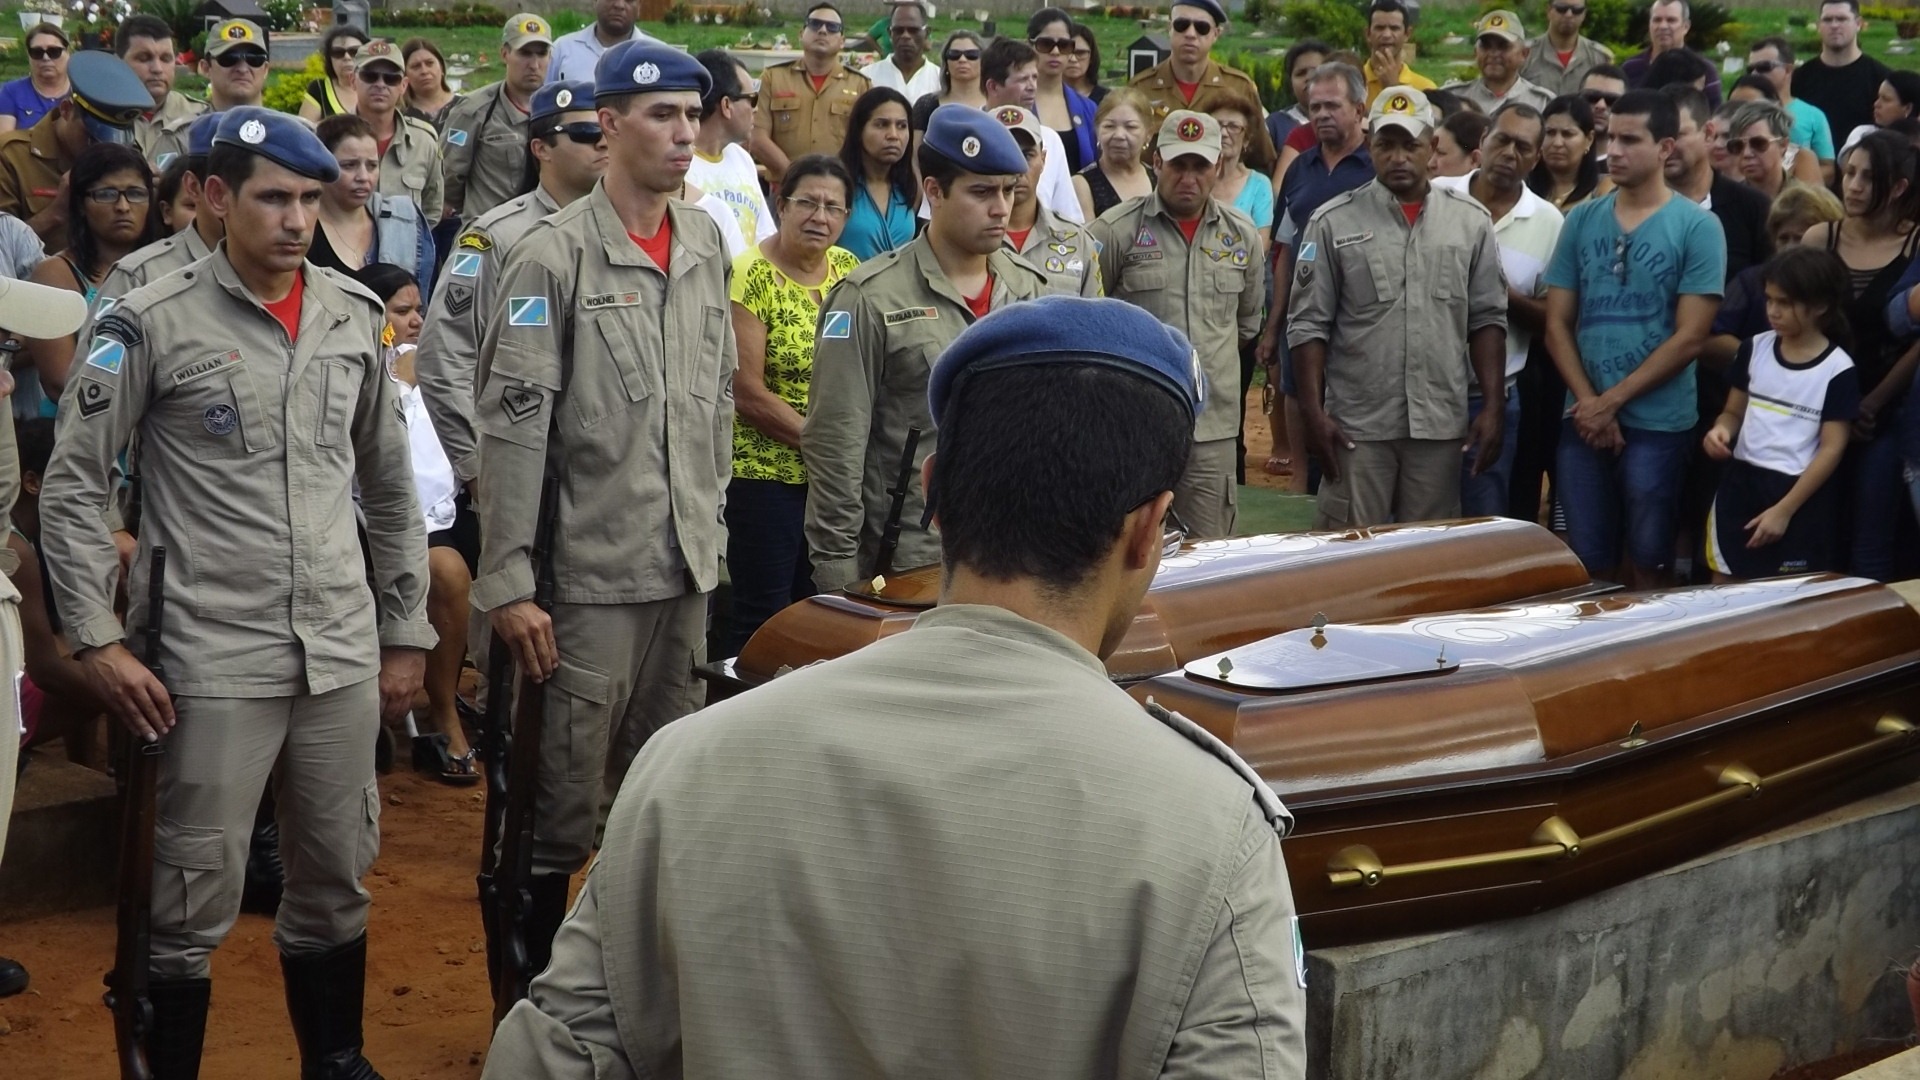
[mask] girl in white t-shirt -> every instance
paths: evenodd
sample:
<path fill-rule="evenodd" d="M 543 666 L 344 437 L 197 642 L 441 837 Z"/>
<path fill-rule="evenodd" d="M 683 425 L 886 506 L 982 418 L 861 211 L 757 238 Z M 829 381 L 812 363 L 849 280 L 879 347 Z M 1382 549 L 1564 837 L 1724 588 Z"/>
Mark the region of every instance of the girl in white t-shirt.
<path fill-rule="evenodd" d="M 1832 252 L 1798 245 L 1779 253 L 1763 270 L 1768 321 L 1772 329 L 1745 342 L 1725 376 L 1731 389 L 1725 409 L 1704 438 L 1704 450 L 1714 460 L 1727 461 L 1708 522 L 1706 555 L 1717 582 L 1834 569 L 1838 526 L 1837 485 L 1828 485 L 1846 448 L 1861 396 L 1853 361 L 1835 339 L 1846 338 L 1847 268 Z"/>

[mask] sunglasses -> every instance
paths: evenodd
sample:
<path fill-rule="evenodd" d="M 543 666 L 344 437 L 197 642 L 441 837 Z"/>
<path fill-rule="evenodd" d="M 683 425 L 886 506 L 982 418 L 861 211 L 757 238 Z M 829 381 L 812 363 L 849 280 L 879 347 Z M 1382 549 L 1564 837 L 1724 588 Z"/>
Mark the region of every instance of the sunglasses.
<path fill-rule="evenodd" d="M 1176 556 L 1189 534 L 1188 528 L 1170 505 L 1162 523 L 1162 541 L 1161 558 L 1166 559 Z"/>
<path fill-rule="evenodd" d="M 844 27 L 842 22 L 809 17 L 805 21 L 805 27 L 809 30 L 831 34 L 839 34 L 843 32 Z"/>
<path fill-rule="evenodd" d="M 1180 17 L 1172 20 L 1171 29 L 1176 33 L 1183 34 L 1192 31 L 1201 36 L 1206 36 L 1214 31 L 1214 23 L 1208 20 Z"/>
<path fill-rule="evenodd" d="M 892 36 L 898 37 L 905 36 L 918 37 L 925 36 L 927 32 L 927 27 L 922 26 L 895 27 L 890 25 L 888 30 Z"/>
<path fill-rule="evenodd" d="M 1588 9 L 1584 6 L 1579 6 L 1557 3 L 1552 5 L 1552 10 L 1556 13 L 1564 15 L 1583 16 Z"/>
<path fill-rule="evenodd" d="M 404 74 L 397 71 L 362 71 L 356 77 L 360 82 L 368 84 L 383 84 L 387 86 L 394 87 L 401 85 L 405 80 Z"/>
<path fill-rule="evenodd" d="M 1583 99 L 1590 104 L 1597 104 L 1604 103 L 1610 107 L 1619 100 L 1622 94 L 1596 90 L 1587 90 L 1582 93 Z"/>
<path fill-rule="evenodd" d="M 329 49 L 329 54 L 331 58 L 336 60 L 352 58 L 356 57 L 359 51 L 360 46 L 349 46 L 345 47 L 334 47 Z"/>
<path fill-rule="evenodd" d="M 604 139 L 603 127 L 596 121 L 576 121 L 554 126 L 543 135 L 551 140 L 563 135 L 576 144 L 585 145 L 596 145 Z"/>
<path fill-rule="evenodd" d="M 1780 140 L 1774 137 L 1756 136 L 1744 139 L 1736 136 L 1727 138 L 1724 143 L 1727 153 L 1731 156 L 1738 156 L 1748 152 L 1758 155 L 1763 154 Z"/>
<path fill-rule="evenodd" d="M 1037 37 L 1029 40 L 1029 44 L 1037 53 L 1070 54 L 1073 50 L 1074 42 L 1072 38 Z"/>
<path fill-rule="evenodd" d="M 85 195 L 88 200 L 96 204 L 107 206 L 116 204 L 123 198 L 131 205 L 145 205 L 151 200 L 151 191 L 145 187 L 133 187 L 123 188 L 102 187 L 86 190 Z"/>
<path fill-rule="evenodd" d="M 1766 75 L 1785 67 L 1782 62 L 1771 60 L 1750 64 L 1747 70 L 1751 74 Z"/>
<path fill-rule="evenodd" d="M 982 54 L 980 49 L 949 49 L 944 54 L 945 59 L 950 62 L 960 60 L 975 62 L 979 60 Z"/>
<path fill-rule="evenodd" d="M 266 66 L 267 58 L 265 54 L 256 50 L 230 50 L 214 58 L 216 63 L 223 68 L 232 68 L 243 63 L 252 68 L 260 68 Z"/>
<path fill-rule="evenodd" d="M 61 46 L 36 46 L 28 48 L 28 53 L 33 60 L 40 61 L 45 61 L 57 59 L 64 55 L 65 47 Z"/>
<path fill-rule="evenodd" d="M 732 96 L 729 100 L 737 102 L 744 102 L 748 104 L 750 108 L 756 108 L 759 96 L 757 91 L 740 95 Z"/>
<path fill-rule="evenodd" d="M 1621 235 L 1616 242 L 1612 270 L 1620 284 L 1626 284 L 1628 277 L 1628 263 L 1629 243 L 1626 235 Z"/>

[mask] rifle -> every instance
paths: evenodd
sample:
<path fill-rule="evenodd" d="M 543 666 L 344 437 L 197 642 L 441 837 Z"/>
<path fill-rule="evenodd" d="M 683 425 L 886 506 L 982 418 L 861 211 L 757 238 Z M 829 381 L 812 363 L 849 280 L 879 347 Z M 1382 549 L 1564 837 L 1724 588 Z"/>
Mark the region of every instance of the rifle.
<path fill-rule="evenodd" d="M 163 741 L 147 742 L 122 731 L 117 774 L 122 798 L 115 967 L 107 974 L 105 1003 L 113 1013 L 117 1052 L 122 1080 L 150 1080 L 152 1075 L 147 1058 L 148 1041 L 153 1032 L 154 1014 L 148 988 L 151 953 L 151 894 L 154 854 L 155 796 L 160 758 L 166 752 Z M 160 650 L 164 601 L 165 547 L 157 544 L 151 552 L 147 621 L 143 631 L 142 659 L 157 679 L 165 682 Z"/>
<path fill-rule="evenodd" d="M 888 516 L 884 525 L 871 576 L 882 577 L 891 572 L 899 541 L 906 498 L 911 489 L 917 448 L 922 432 L 919 427 L 909 427 L 897 472 L 896 484 L 888 490 L 891 500 Z"/>
<path fill-rule="evenodd" d="M 521 676 L 513 708 L 513 722 L 502 764 L 488 761 L 490 795 L 496 768 L 506 771 L 504 808 L 498 828 L 500 854 L 482 890 L 496 937 L 497 971 L 493 977 L 494 1021 L 497 1026 L 514 1003 L 526 997 L 532 976 L 527 934 L 532 906 L 534 817 L 545 708 L 545 685 Z M 552 546 L 559 496 L 557 475 L 550 469 L 544 480 L 532 551 L 535 580 L 534 602 L 544 611 L 551 613 L 556 589 L 552 561 Z M 513 660 L 505 644 L 496 636 L 492 647 Z"/>

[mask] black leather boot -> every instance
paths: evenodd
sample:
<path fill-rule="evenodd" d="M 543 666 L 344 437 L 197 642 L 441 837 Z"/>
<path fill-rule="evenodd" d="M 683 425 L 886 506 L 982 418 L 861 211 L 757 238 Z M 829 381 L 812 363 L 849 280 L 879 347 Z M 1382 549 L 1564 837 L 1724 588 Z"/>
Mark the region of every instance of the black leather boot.
<path fill-rule="evenodd" d="M 551 958 L 554 938 L 566 914 L 570 876 L 563 874 L 550 875 L 535 875 L 532 879 L 531 897 L 532 901 L 527 924 L 527 949 L 529 960 L 529 978 L 536 977 L 545 970 Z"/>
<path fill-rule="evenodd" d="M 148 1037 L 148 1063 L 154 1080 L 198 1080 L 210 999 L 210 978 L 173 980 L 152 980 L 149 985 L 149 999 L 153 1008 L 154 1026 Z"/>
<path fill-rule="evenodd" d="M 284 869 L 279 850 L 279 836 L 273 796 L 270 789 L 264 796 L 257 810 L 245 868 L 241 908 L 243 912 L 270 916 L 276 913 L 281 900 L 284 884 Z"/>
<path fill-rule="evenodd" d="M 289 1014 L 300 1052 L 302 1080 L 382 1080 L 363 1054 L 362 1022 L 366 959 L 366 938 L 317 954 L 295 957 L 282 954 L 281 960 Z"/>

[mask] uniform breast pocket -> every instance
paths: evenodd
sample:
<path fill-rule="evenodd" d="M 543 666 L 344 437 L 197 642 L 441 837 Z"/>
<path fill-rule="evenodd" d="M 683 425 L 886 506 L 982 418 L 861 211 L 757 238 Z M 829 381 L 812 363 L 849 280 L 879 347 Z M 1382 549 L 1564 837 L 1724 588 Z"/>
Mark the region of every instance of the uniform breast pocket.
<path fill-rule="evenodd" d="M 1368 309 L 1393 302 L 1397 295 L 1392 276 L 1383 256 L 1364 251 L 1344 253 L 1341 260 L 1340 283 L 1344 301 L 1359 309 Z"/>
<path fill-rule="evenodd" d="M 316 430 L 317 445 L 332 447 L 344 447 L 351 444 L 351 427 L 365 376 L 365 370 L 359 365 L 344 361 L 330 361 L 324 364 L 320 415 Z"/>
<path fill-rule="evenodd" d="M 833 130 L 840 135 L 844 135 L 848 126 L 855 99 L 844 98 L 830 104 L 829 109 Z"/>
<path fill-rule="evenodd" d="M 1247 269 L 1225 265 L 1213 269 L 1209 276 L 1210 291 L 1213 295 L 1212 299 L 1224 310 L 1230 312 L 1237 311 L 1239 299 L 1247 284 Z"/>
<path fill-rule="evenodd" d="M 901 395 L 897 399 L 924 403 L 932 364 L 945 346 L 928 331 L 893 335 L 896 341 L 888 346 L 883 382 L 891 394 Z"/>
<path fill-rule="evenodd" d="M 642 352 L 637 338 L 622 316 L 622 311 L 632 312 L 638 309 L 601 310 L 592 315 L 593 339 L 605 353 L 601 356 L 577 354 L 567 396 L 583 428 L 591 427 L 607 417 L 657 395 L 662 391 L 660 365 Z"/>
<path fill-rule="evenodd" d="M 786 132 L 792 130 L 798 119 L 800 104 L 797 99 L 783 99 L 777 98 L 769 106 L 776 132 Z"/>
<path fill-rule="evenodd" d="M 275 445 L 275 441 L 246 370 L 234 362 L 223 370 L 176 385 L 171 402 L 191 435 L 195 454 L 207 458 L 239 458 Z"/>
<path fill-rule="evenodd" d="M 699 327 L 699 344 L 691 374 L 691 392 L 696 398 L 710 403 L 718 400 L 721 393 L 721 372 L 729 366 L 729 358 L 723 355 L 724 325 L 727 315 L 726 310 L 720 307 L 704 306 Z"/>
<path fill-rule="evenodd" d="M 402 183 L 408 191 L 417 194 L 423 191 L 427 184 L 428 176 L 428 168 L 424 163 L 405 169 L 402 174 Z"/>
<path fill-rule="evenodd" d="M 1465 252 L 1455 248 L 1449 248 L 1437 256 L 1424 260 L 1434 277 L 1426 283 L 1435 298 L 1445 300 L 1467 296 L 1470 291 L 1470 264 Z"/>
<path fill-rule="evenodd" d="M 1121 291 L 1128 293 L 1137 293 L 1166 289 L 1168 282 L 1168 271 L 1161 261 L 1155 260 L 1123 265 L 1120 275 L 1119 283 Z"/>

